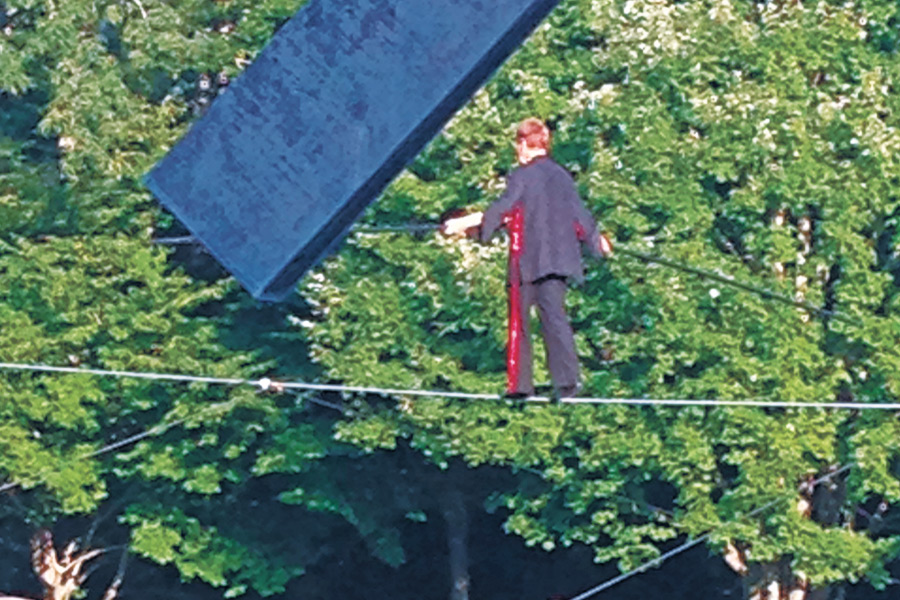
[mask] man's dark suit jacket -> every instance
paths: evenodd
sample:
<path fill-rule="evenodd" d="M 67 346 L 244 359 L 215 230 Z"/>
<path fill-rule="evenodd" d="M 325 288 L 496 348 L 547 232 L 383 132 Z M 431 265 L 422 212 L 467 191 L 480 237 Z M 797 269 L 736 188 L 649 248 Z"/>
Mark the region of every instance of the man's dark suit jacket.
<path fill-rule="evenodd" d="M 517 207 L 521 207 L 524 214 L 523 248 L 520 263 L 522 282 L 531 282 L 550 276 L 560 276 L 580 281 L 583 277 L 580 242 L 584 241 L 595 254 L 599 252 L 599 237 L 594 219 L 583 205 L 571 176 L 564 168 L 548 157 L 539 157 L 512 172 L 508 178 L 506 191 L 484 213 L 481 228 L 481 239 L 486 242 L 503 223 L 504 216 Z"/>

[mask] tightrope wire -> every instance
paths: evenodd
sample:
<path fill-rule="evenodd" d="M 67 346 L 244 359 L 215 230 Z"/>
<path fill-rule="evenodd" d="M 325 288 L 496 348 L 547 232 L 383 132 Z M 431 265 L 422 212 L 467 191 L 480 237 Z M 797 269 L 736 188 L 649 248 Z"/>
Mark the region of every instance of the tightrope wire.
<path fill-rule="evenodd" d="M 571 600 L 585 600 L 653 567 L 657 567 L 667 560 L 708 540 L 715 530 L 711 530 L 700 537 L 688 541 L 633 569 L 610 579 L 570 599 Z M 826 481 L 832 479 L 855 466 L 851 463 L 810 482 L 803 484 L 811 489 Z M 753 517 L 782 502 L 790 500 L 789 496 L 782 496 L 744 515 L 738 516 L 734 521 Z"/>
<path fill-rule="evenodd" d="M 279 382 L 266 378 L 257 379 L 229 378 L 121 370 L 111 370 L 77 367 L 63 367 L 48 365 L 0 362 L 0 370 L 72 374 L 85 374 L 97 376 L 189 383 L 203 383 L 235 386 L 252 385 L 263 391 L 299 390 L 304 391 L 322 391 L 342 393 L 360 393 L 387 396 L 400 396 L 501 401 L 506 398 L 500 394 L 473 393 L 359 386 L 297 382 Z M 800 402 L 764 400 L 680 399 L 606 398 L 564 398 L 559 401 L 563 404 L 582 404 L 683 407 L 691 406 L 820 409 L 863 410 L 879 410 L 900 411 L 900 403 Z M 186 421 L 180 420 L 164 423 L 86 454 L 83 458 L 99 456 L 165 431 Z M 552 402 L 552 398 L 541 396 L 533 396 L 519 400 L 523 402 L 546 403 Z M 14 483 L 0 484 L 0 493 L 15 487 Z M 314 403 L 342 410 L 342 408 L 316 399 Z"/>
<path fill-rule="evenodd" d="M 0 369 L 9 370 L 61 373 L 72 374 L 87 374 L 120 378 L 129 378 L 153 380 L 162 380 L 184 382 L 193 382 L 232 385 L 240 385 L 250 383 L 252 380 L 236 378 L 227 378 L 148 372 L 142 372 L 126 370 L 115 370 L 75 367 L 64 367 L 40 364 L 31 364 L 0 362 Z"/>
<path fill-rule="evenodd" d="M 502 395 L 419 390 L 295 382 L 275 382 L 268 378 L 257 379 L 229 378 L 86 368 L 0 362 L 0 369 L 39 372 L 75 374 L 87 374 L 110 377 L 230 385 L 253 385 L 264 391 L 293 389 L 297 390 L 390 395 L 488 400 L 502 400 Z M 606 404 L 629 405 L 684 406 L 738 406 L 776 408 L 819 408 L 900 410 L 900 403 L 791 402 L 781 401 L 662 399 L 591 398 L 565 398 L 560 401 L 565 404 Z M 570 600 L 584 600 L 636 575 L 708 540 L 712 531 L 689 541 L 625 573 L 621 574 L 586 591 Z M 187 421 L 183 419 L 161 424 L 86 454 L 82 458 L 95 457 L 158 434 Z M 851 468 L 851 463 L 806 485 L 813 487 Z M 740 518 L 752 517 L 786 499 L 782 496 L 744 515 Z M 538 396 L 523 399 L 529 402 L 550 402 L 550 398 Z M 0 486 L 0 493 L 18 486 L 13 481 Z M 316 402 L 340 410 L 340 406 Z"/>
<path fill-rule="evenodd" d="M 264 391 L 276 390 L 297 390 L 368 394 L 387 396 L 403 396 L 474 400 L 505 400 L 505 396 L 498 394 L 461 392 L 437 390 L 425 390 L 301 382 L 297 381 L 278 382 L 268 378 L 254 379 L 229 378 L 120 370 L 110 370 L 76 367 L 60 367 L 48 365 L 0 362 L 0 369 L 5 370 L 75 374 L 86 374 L 111 377 L 229 385 L 252 385 Z M 575 397 L 561 399 L 560 404 L 581 404 L 685 407 L 689 406 L 824 409 L 900 411 L 900 403 L 792 401 L 737 399 L 688 399 Z M 552 398 L 545 396 L 532 396 L 519 400 L 523 402 L 546 403 L 554 402 Z"/>

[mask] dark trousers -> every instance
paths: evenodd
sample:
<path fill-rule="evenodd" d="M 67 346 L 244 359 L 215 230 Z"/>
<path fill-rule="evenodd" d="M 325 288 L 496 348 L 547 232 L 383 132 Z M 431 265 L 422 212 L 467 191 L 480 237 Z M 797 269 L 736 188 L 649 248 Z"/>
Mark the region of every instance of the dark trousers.
<path fill-rule="evenodd" d="M 548 365 L 555 389 L 565 395 L 574 393 L 578 382 L 579 365 L 575 349 L 574 334 L 565 311 L 564 303 L 567 286 L 565 279 L 553 276 L 521 284 L 521 323 L 518 359 L 518 378 L 516 393 L 534 394 L 532 367 L 532 352 L 529 327 L 530 310 L 533 305 L 537 305 L 546 349 Z"/>

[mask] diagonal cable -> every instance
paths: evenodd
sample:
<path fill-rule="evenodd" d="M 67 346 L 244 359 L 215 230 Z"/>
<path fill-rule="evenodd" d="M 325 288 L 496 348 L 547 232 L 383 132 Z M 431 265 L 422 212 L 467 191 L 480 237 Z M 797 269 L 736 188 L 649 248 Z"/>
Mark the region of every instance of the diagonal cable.
<path fill-rule="evenodd" d="M 663 562 L 696 546 L 708 540 L 715 530 L 713 529 L 699 537 L 688 541 L 635 568 L 603 582 L 592 588 L 570 599 L 571 600 L 585 600 L 610 588 L 630 578 L 651 568 L 660 566 Z M 791 500 L 789 496 L 782 496 L 771 501 L 760 507 L 751 511 L 745 515 L 738 516 L 735 520 L 751 518 L 782 502 Z M 854 463 L 850 463 L 809 483 L 805 482 L 804 486 L 812 488 L 839 475 L 853 467 Z"/>

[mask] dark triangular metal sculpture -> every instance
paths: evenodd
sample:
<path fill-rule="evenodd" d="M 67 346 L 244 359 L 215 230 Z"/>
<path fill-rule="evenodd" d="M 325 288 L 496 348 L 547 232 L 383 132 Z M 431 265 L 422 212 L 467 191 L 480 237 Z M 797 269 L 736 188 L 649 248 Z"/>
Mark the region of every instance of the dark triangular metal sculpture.
<path fill-rule="evenodd" d="M 300 276 L 340 241 L 363 210 L 551 10 L 559 0 L 313 0 L 282 28 L 259 57 L 145 179 L 150 190 L 164 203 L 255 298 L 279 300 L 292 290 Z"/>

